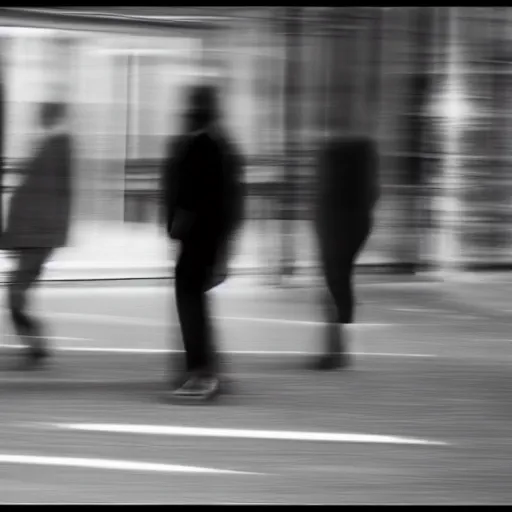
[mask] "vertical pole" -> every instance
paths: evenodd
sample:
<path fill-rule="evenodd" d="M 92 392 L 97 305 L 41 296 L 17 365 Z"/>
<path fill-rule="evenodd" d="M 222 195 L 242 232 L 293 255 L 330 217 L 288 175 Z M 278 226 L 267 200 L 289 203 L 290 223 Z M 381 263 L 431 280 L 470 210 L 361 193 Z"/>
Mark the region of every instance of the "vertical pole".
<path fill-rule="evenodd" d="M 130 179 L 128 169 L 130 154 L 130 146 L 132 131 L 132 96 L 134 64 L 135 57 L 132 53 L 128 53 L 126 59 L 126 93 L 125 116 L 125 136 L 124 159 L 124 163 L 123 167 L 124 171 L 124 175 L 123 184 L 124 184 L 123 197 L 124 208 L 123 223 L 126 222 L 126 206 L 130 201 L 126 201 L 126 196 L 128 181 Z M 135 214 L 135 222 L 138 222 L 139 208 L 139 198 L 136 196 L 131 198 L 132 207 Z"/>
<path fill-rule="evenodd" d="M 508 143 L 508 115 L 499 115 L 501 109 L 507 112 L 507 107 L 510 103 L 509 98 L 510 83 L 507 66 L 508 62 L 502 49 L 507 47 L 507 8 L 499 7 L 492 15 L 490 22 L 493 35 L 490 43 L 491 55 L 491 68 L 490 72 L 491 80 L 491 96 L 493 105 L 492 112 L 495 117 L 491 125 L 490 150 L 490 165 L 492 170 L 489 176 L 489 207 L 490 221 L 489 260 L 480 262 L 487 266 L 493 267 L 501 262 L 507 248 L 507 226 L 506 219 L 502 213 L 505 209 L 508 195 L 506 178 L 508 172 L 506 160 L 506 150 Z"/>
<path fill-rule="evenodd" d="M 443 133 L 444 127 L 440 120 L 441 114 L 438 110 L 438 105 L 429 105 L 428 113 L 427 136 L 426 148 L 429 155 L 429 175 L 425 177 L 427 185 L 427 195 L 422 197 L 422 219 L 425 225 L 421 242 L 421 252 L 427 257 L 424 261 L 429 271 L 439 271 L 439 239 L 440 229 L 439 202 L 441 195 L 440 188 L 436 185 L 441 183 L 444 170 L 445 158 L 444 138 Z M 432 99 L 437 102 L 447 82 L 447 63 L 449 55 L 449 44 L 450 38 L 447 8 L 443 7 L 433 7 L 432 12 L 432 27 L 431 56 L 429 62 L 432 72 L 431 77 Z"/>
<path fill-rule="evenodd" d="M 126 108 L 125 139 L 125 170 L 130 156 L 130 147 L 132 124 L 132 107 L 131 109 L 132 94 L 134 63 L 134 56 L 131 52 L 127 56 L 127 63 L 126 104 Z"/>
<path fill-rule="evenodd" d="M 3 69 L 4 59 L 3 51 L 4 53 L 3 41 L 0 39 L 0 246 L 1 246 L 4 227 L 4 221 L 3 216 L 5 203 L 4 180 L 4 162 L 5 164 L 4 153 L 5 148 L 4 139 L 4 132 L 5 100 L 4 77 Z M 7 279 L 5 279 L 1 267 L 0 270 L 0 287 L 3 285 L 7 285 Z M 4 336 L 6 332 L 5 327 L 0 330 L 0 342 L 5 343 Z M 0 263 L 3 261 L 0 257 Z"/>
<path fill-rule="evenodd" d="M 366 87 L 367 121 L 372 135 L 377 139 L 379 132 L 380 120 L 380 116 L 382 77 L 382 62 L 383 58 L 382 51 L 383 27 L 383 19 L 382 8 L 376 8 L 371 19 L 370 34 L 369 55 L 366 61 L 370 67 L 369 73 L 367 74 Z"/>
<path fill-rule="evenodd" d="M 301 90 L 300 83 L 301 79 L 300 72 L 300 19 L 301 11 L 300 7 L 288 7 L 285 11 L 285 34 L 286 48 L 284 101 L 285 107 L 285 125 L 284 129 L 285 143 L 285 155 L 283 188 L 281 192 L 282 202 L 282 238 L 281 271 L 283 276 L 287 277 L 294 274 L 296 260 L 296 250 L 294 236 L 295 221 L 297 217 L 296 212 L 296 185 L 297 141 L 300 124 L 299 94 Z"/>
<path fill-rule="evenodd" d="M 451 274 L 459 270 L 460 256 L 460 202 L 459 198 L 460 176 L 460 120 L 450 118 L 446 124 L 445 155 L 443 174 L 440 245 L 439 250 L 439 263 L 441 272 L 445 274 Z M 457 7 L 448 7 L 448 33 L 449 37 L 448 46 L 447 80 L 448 80 L 447 101 L 456 104 L 462 100 L 460 59 L 459 50 L 458 17 L 459 12 Z"/>
<path fill-rule="evenodd" d="M 430 90 L 429 55 L 432 27 L 432 7 L 420 7 L 413 13 L 414 17 L 413 24 L 414 44 L 412 77 L 410 90 L 411 98 L 409 117 L 408 163 L 406 180 L 409 212 L 408 216 L 411 220 L 409 227 L 411 238 L 410 257 L 410 269 L 413 273 L 418 270 L 420 262 L 420 252 L 421 240 L 425 233 L 422 229 L 422 209 L 423 205 L 422 196 L 424 192 L 426 164 L 424 154 L 424 144 L 427 120 L 426 115 L 426 109 L 429 99 Z"/>
<path fill-rule="evenodd" d="M 5 147 L 4 140 L 5 136 L 4 132 L 5 122 L 4 124 L 5 110 L 5 89 L 4 84 L 3 61 L 3 56 L 1 53 L 3 49 L 0 45 L 0 239 L 1 239 L 4 227 L 4 219 L 3 221 L 5 195 L 4 192 L 4 162 L 5 164 L 4 151 Z"/>

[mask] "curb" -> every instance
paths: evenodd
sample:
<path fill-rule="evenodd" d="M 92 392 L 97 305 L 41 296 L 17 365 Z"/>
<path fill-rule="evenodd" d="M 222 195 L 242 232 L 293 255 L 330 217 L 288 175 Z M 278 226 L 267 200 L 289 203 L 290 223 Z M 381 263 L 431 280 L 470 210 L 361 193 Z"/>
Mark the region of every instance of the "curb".
<path fill-rule="evenodd" d="M 167 268 L 160 273 L 140 273 L 140 266 L 134 274 L 125 267 L 118 276 L 110 273 L 99 275 L 96 268 L 91 274 L 78 276 L 68 275 L 47 275 L 38 281 L 38 286 L 51 289 L 72 287 L 77 285 L 84 288 L 103 286 L 131 287 L 142 286 L 170 286 L 174 280 L 172 269 Z M 232 269 L 228 277 L 228 281 L 249 279 L 251 284 L 264 288 L 280 289 L 282 291 L 298 289 L 309 289 L 324 285 L 320 269 L 313 265 L 307 266 L 301 265 L 293 276 L 284 276 L 278 275 L 274 272 L 262 272 L 261 267 L 236 267 Z M 356 268 L 355 275 L 356 279 L 371 279 L 372 283 L 380 284 L 389 282 L 421 285 L 439 283 L 439 278 L 427 272 L 412 272 L 408 269 L 398 264 L 359 264 Z M 7 273 L 0 272 L 0 289 L 7 284 Z"/>
<path fill-rule="evenodd" d="M 167 265 L 159 265 L 143 267 L 80 267 L 54 270 L 50 267 L 40 279 L 39 283 L 81 282 L 88 281 L 95 282 L 104 281 L 173 280 L 174 263 L 172 262 Z M 306 277 L 318 275 L 319 267 L 315 264 L 308 262 L 297 262 L 296 273 L 289 278 L 278 273 L 276 268 L 265 272 L 261 265 L 234 265 L 230 272 L 230 276 L 247 276 L 281 280 L 292 280 L 296 277 Z M 408 267 L 398 263 L 365 263 L 357 265 L 356 273 L 380 276 L 387 276 L 394 275 L 399 276 L 418 277 L 422 274 L 415 274 Z M 8 274 L 7 270 L 0 269 L 0 285 L 6 281 Z"/>

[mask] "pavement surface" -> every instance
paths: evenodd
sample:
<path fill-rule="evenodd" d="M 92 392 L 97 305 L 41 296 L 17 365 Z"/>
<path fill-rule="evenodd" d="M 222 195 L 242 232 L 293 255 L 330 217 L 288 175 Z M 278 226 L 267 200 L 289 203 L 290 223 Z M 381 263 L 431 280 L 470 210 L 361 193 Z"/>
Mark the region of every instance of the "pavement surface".
<path fill-rule="evenodd" d="M 446 298 L 460 306 L 463 306 L 471 310 L 495 317 L 500 317 L 512 323 L 512 272 L 503 272 L 485 273 L 461 273 L 444 281 L 443 286 L 446 293 Z"/>
<path fill-rule="evenodd" d="M 164 279 L 173 274 L 176 246 L 170 244 L 163 230 L 155 225 L 140 225 L 127 223 L 103 222 L 94 223 L 80 221 L 73 224 L 69 247 L 58 250 L 47 264 L 41 278 L 46 283 L 74 282 L 99 281 L 141 280 L 146 281 Z M 472 273 L 466 272 L 429 275 L 428 280 L 438 282 L 443 292 L 443 300 L 452 302 L 457 307 L 464 305 L 467 311 L 505 319 L 512 317 L 512 272 L 498 272 Z M 234 247 L 234 253 L 231 265 L 233 276 L 254 276 L 260 283 L 276 282 L 279 278 L 281 267 L 282 224 L 277 220 L 265 221 L 249 220 L 245 225 Z M 408 256 L 397 248 L 402 244 L 401 234 L 394 228 L 391 236 L 385 222 L 375 229 L 358 261 L 360 271 L 367 274 L 388 273 L 402 259 L 407 260 Z M 316 249 L 310 223 L 306 221 L 295 221 L 292 238 L 299 259 L 295 263 L 299 276 L 293 279 L 293 286 L 310 287 L 318 274 Z M 0 251 L 0 283 L 6 279 L 12 264 L 6 252 Z M 391 214 L 393 210 L 390 204 L 383 209 Z M 424 254 L 427 260 L 434 255 Z"/>
<path fill-rule="evenodd" d="M 217 339 L 232 383 L 231 391 L 214 404 L 198 406 L 171 405 L 162 400 L 171 372 L 181 355 L 171 287 L 152 283 L 147 285 L 40 287 L 34 298 L 33 308 L 47 323 L 56 357 L 46 369 L 29 373 L 12 372 L 11 366 L 18 356 L 17 341 L 11 336 L 5 311 L 2 315 L 4 342 L 0 355 L 0 503 L 46 503 L 325 504 L 506 504 L 512 501 L 512 452 L 510 392 L 512 355 L 510 322 L 445 301 L 443 288 L 435 283 L 359 279 L 357 288 L 360 305 L 357 324 L 351 330 L 352 369 L 319 374 L 303 368 L 311 355 L 319 350 L 323 326 L 316 287 L 271 288 L 230 282 L 211 294 Z"/>

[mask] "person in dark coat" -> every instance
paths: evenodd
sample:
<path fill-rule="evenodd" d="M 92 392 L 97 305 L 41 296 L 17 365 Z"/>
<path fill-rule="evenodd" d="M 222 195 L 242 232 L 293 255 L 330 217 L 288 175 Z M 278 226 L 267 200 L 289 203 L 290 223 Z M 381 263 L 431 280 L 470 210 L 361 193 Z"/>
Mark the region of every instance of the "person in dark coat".
<path fill-rule="evenodd" d="M 44 103 L 40 110 L 40 121 L 43 132 L 39 145 L 34 154 L 27 162 L 22 172 L 22 182 L 13 193 L 8 214 L 6 230 L 1 240 L 1 247 L 10 252 L 14 262 L 14 269 L 8 283 L 8 298 L 11 317 L 16 332 L 25 342 L 27 349 L 23 365 L 32 367 L 46 358 L 49 354 L 41 323 L 26 312 L 28 293 L 42 273 L 45 264 L 56 249 L 66 245 L 69 230 L 72 193 L 71 174 L 71 161 L 72 155 L 71 140 L 65 126 L 66 116 L 66 105 L 59 103 Z"/>
<path fill-rule="evenodd" d="M 319 156 L 315 222 L 319 251 L 327 289 L 323 299 L 327 323 L 324 353 L 314 364 L 315 369 L 335 369 L 348 365 L 347 341 L 345 325 L 353 323 L 355 306 L 352 280 L 356 259 L 369 237 L 373 224 L 373 211 L 378 198 L 378 151 L 375 142 L 370 138 L 363 135 L 335 136 L 321 148 Z"/>
<path fill-rule="evenodd" d="M 178 314 L 186 356 L 186 373 L 183 384 L 172 392 L 172 398 L 190 398 L 202 400 L 214 397 L 219 391 L 220 381 L 208 309 L 207 292 L 225 280 L 227 276 L 229 254 L 234 235 L 241 222 L 243 213 L 243 181 L 241 175 L 241 161 L 234 147 L 221 126 L 215 88 L 207 86 L 191 87 L 185 121 L 185 133 L 169 143 L 168 155 L 164 169 L 164 193 L 165 221 L 169 237 L 181 244 L 175 270 L 175 290 Z"/>

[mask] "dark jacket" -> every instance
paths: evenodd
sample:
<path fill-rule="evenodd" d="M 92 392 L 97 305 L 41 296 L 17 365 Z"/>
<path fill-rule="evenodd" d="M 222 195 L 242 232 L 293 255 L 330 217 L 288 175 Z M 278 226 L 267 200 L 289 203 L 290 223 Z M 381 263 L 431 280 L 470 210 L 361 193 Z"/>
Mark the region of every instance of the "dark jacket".
<path fill-rule="evenodd" d="M 41 147 L 28 162 L 22 174 L 22 182 L 14 192 L 11 200 L 8 214 L 6 230 L 0 243 L 4 249 L 25 248 L 58 248 L 66 245 L 71 214 L 72 185 L 71 164 L 72 153 L 70 136 L 63 134 L 49 135 L 44 139 Z"/>
<path fill-rule="evenodd" d="M 331 139 L 320 149 L 317 172 L 317 182 L 314 217 L 317 230 L 322 236 L 331 236 L 343 231 L 355 229 L 360 225 L 366 225 L 371 219 L 375 205 L 379 196 L 378 169 L 378 151 L 376 143 L 368 137 L 360 136 L 348 136 Z"/>
<path fill-rule="evenodd" d="M 169 142 L 167 158 L 163 170 L 163 207 L 165 225 L 171 238 L 182 238 L 174 233 L 174 228 L 181 216 L 186 215 L 189 222 L 186 238 L 190 240 L 200 240 L 213 242 L 229 238 L 239 226 L 243 218 L 243 203 L 244 193 L 241 161 L 232 144 L 220 133 L 202 132 L 198 134 L 181 136 Z"/>

